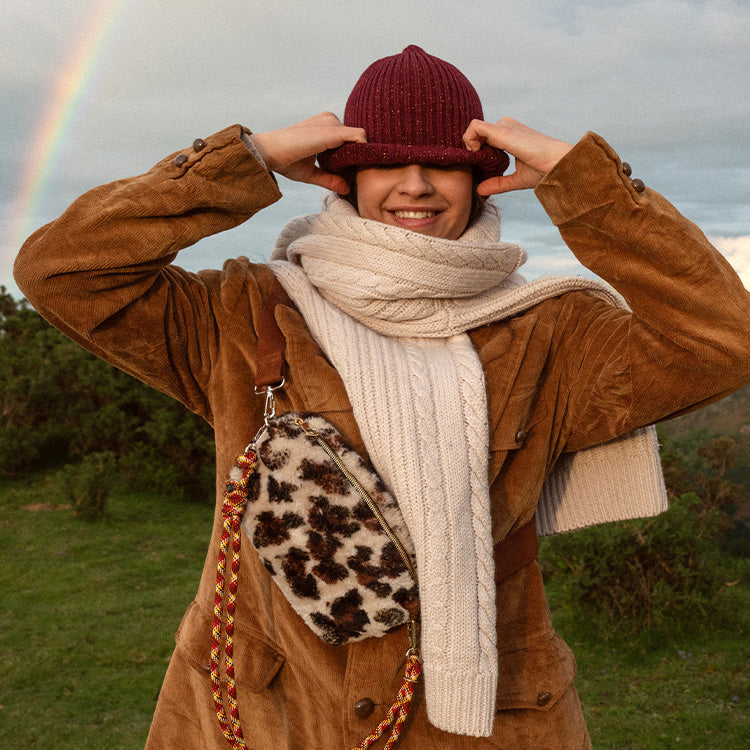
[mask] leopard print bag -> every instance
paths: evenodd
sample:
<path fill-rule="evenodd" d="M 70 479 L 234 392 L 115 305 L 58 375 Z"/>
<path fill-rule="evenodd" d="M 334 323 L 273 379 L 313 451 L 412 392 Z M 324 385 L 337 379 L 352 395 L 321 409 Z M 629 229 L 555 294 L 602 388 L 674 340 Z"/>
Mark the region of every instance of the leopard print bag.
<path fill-rule="evenodd" d="M 397 697 L 381 722 L 354 750 L 366 750 L 388 731 L 385 749 L 393 747 L 404 726 L 422 668 L 417 629 L 419 602 L 414 549 L 398 505 L 372 467 L 350 448 L 333 425 L 320 415 L 292 412 L 276 416 L 274 391 L 284 387 L 284 339 L 274 318 L 276 304 L 293 304 L 277 281 L 260 318 L 255 393 L 265 396 L 264 425 L 236 461 L 226 485 L 223 508 L 224 523 L 218 558 L 210 666 L 214 704 L 220 728 L 229 745 L 236 750 L 247 750 L 239 714 L 233 656 L 234 621 L 242 534 L 251 542 L 275 583 L 304 622 L 327 644 L 337 645 L 382 635 L 407 623 L 408 642 L 404 675 Z M 229 582 L 225 592 L 228 560 L 230 564 Z M 226 702 L 222 682 L 226 680 Z"/>
<path fill-rule="evenodd" d="M 398 506 L 375 471 L 353 450 L 347 446 L 339 432 L 321 415 L 290 413 L 270 419 L 262 435 L 250 447 L 257 455 L 257 466 L 247 482 L 247 503 L 241 525 L 280 590 L 307 625 L 326 643 L 336 645 L 381 635 L 417 617 L 418 599 L 413 546 Z"/>

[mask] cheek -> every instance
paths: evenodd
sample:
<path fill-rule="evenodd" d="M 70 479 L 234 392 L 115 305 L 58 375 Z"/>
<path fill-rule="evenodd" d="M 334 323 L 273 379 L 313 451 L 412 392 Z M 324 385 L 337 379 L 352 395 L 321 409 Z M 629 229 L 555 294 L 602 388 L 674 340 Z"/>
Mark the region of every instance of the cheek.
<path fill-rule="evenodd" d="M 468 201 L 470 204 L 473 192 L 473 178 L 471 172 L 467 170 L 454 170 L 456 171 L 438 172 L 433 176 L 433 183 L 439 191 L 455 205 L 463 205 Z"/>
<path fill-rule="evenodd" d="M 473 179 L 470 173 L 462 175 L 462 179 L 453 180 L 449 187 L 447 185 L 445 194 L 449 199 L 452 208 L 456 223 L 460 225 L 457 229 L 459 235 L 466 229 L 473 213 L 474 203 Z"/>
<path fill-rule="evenodd" d="M 359 214 L 363 218 L 373 218 L 373 204 L 367 192 L 358 191 L 357 192 L 357 203 L 356 208 Z"/>
<path fill-rule="evenodd" d="M 473 195 L 470 187 L 466 193 L 464 193 L 459 202 L 461 209 L 462 215 L 466 217 L 468 223 L 468 218 L 472 215 L 474 203 Z"/>
<path fill-rule="evenodd" d="M 356 207 L 358 212 L 362 218 L 378 219 L 380 215 L 380 207 L 385 196 L 385 192 L 378 180 L 368 173 L 359 173 L 356 179 L 357 203 Z"/>

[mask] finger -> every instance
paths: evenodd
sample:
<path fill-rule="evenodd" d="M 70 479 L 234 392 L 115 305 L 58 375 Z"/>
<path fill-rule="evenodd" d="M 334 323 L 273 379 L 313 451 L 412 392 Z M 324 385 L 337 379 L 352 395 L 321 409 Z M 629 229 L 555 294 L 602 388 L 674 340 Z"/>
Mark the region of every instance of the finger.
<path fill-rule="evenodd" d="M 507 179 L 502 177 L 493 177 L 484 180 L 477 185 L 476 192 L 481 196 L 489 196 L 495 194 L 499 194 L 503 192 L 506 192 L 503 186 L 503 181 Z"/>
<path fill-rule="evenodd" d="M 509 175 L 492 177 L 480 182 L 477 186 L 476 190 L 479 195 L 486 196 L 505 193 L 517 190 L 526 189 L 529 185 L 522 183 L 517 172 L 514 172 Z"/>
<path fill-rule="evenodd" d="M 463 135 L 463 141 L 469 150 L 476 151 L 480 149 L 482 145 L 486 140 L 486 130 L 484 126 L 488 125 L 484 121 L 478 120 L 472 120 Z"/>
<path fill-rule="evenodd" d="M 332 145 L 326 144 L 326 148 L 333 148 L 346 142 L 366 142 L 366 131 L 362 128 L 343 125 L 337 116 L 332 112 L 326 111 L 290 126 L 287 128 L 298 130 L 302 129 L 317 133 L 327 133 L 326 138 Z"/>
<path fill-rule="evenodd" d="M 349 193 L 350 189 L 349 185 L 345 179 L 339 175 L 327 172 L 315 166 L 306 182 L 317 185 L 324 188 L 340 194 L 345 195 Z"/>
<path fill-rule="evenodd" d="M 296 134 L 302 134 L 297 144 L 301 147 L 295 155 L 304 158 L 329 149 L 337 148 L 349 142 L 367 143 L 366 133 L 364 129 L 337 125 L 339 126 L 308 128 L 293 128 L 292 131 Z"/>
<path fill-rule="evenodd" d="M 334 148 L 347 142 L 352 142 L 367 143 L 366 131 L 362 128 L 358 128 L 345 126 L 340 126 L 332 129 L 330 136 L 330 145 L 326 145 L 326 148 Z"/>
<path fill-rule="evenodd" d="M 306 119 L 288 126 L 289 127 L 331 126 L 342 125 L 341 121 L 335 113 L 331 111 L 323 111 Z"/>

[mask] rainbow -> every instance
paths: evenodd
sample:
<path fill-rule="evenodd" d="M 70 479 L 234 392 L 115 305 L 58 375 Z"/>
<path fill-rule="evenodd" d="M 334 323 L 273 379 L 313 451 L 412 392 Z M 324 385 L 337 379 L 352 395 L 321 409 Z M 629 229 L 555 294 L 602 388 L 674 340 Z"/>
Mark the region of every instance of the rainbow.
<path fill-rule="evenodd" d="M 29 155 L 22 170 L 13 205 L 9 238 L 9 253 L 14 255 L 29 233 L 34 229 L 33 222 L 55 161 L 80 102 L 90 82 L 102 49 L 105 45 L 122 11 L 127 4 L 127 0 L 103 0 L 91 13 L 58 79 L 30 144 Z"/>

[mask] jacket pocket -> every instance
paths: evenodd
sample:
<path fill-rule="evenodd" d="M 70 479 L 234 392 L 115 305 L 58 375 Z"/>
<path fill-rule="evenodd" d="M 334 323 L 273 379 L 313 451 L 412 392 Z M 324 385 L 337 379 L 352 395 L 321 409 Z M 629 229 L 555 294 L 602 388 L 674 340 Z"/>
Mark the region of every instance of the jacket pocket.
<path fill-rule="evenodd" d="M 556 633 L 521 649 L 507 652 L 499 656 L 499 680 L 496 707 L 497 711 L 511 709 L 531 709 L 541 711 L 549 711 L 569 688 L 573 682 L 576 672 L 576 666 L 572 651 Z"/>
<path fill-rule="evenodd" d="M 254 693 L 259 693 L 267 688 L 282 666 L 285 660 L 283 653 L 261 633 L 242 628 L 235 621 L 234 642 L 234 655 L 235 677 L 238 688 Z M 202 671 L 208 676 L 210 672 L 210 657 L 212 641 L 213 613 L 205 610 L 194 600 L 186 612 L 175 636 L 177 647 L 194 669 Z M 220 665 L 220 676 L 225 683 L 225 662 L 222 654 Z"/>
<path fill-rule="evenodd" d="M 311 334 L 298 310 L 280 304 L 276 310 L 276 317 L 286 343 L 285 358 L 288 375 L 288 390 L 297 391 L 303 401 L 292 399 L 292 410 L 325 413 L 332 413 L 352 410 L 342 379 Z"/>

